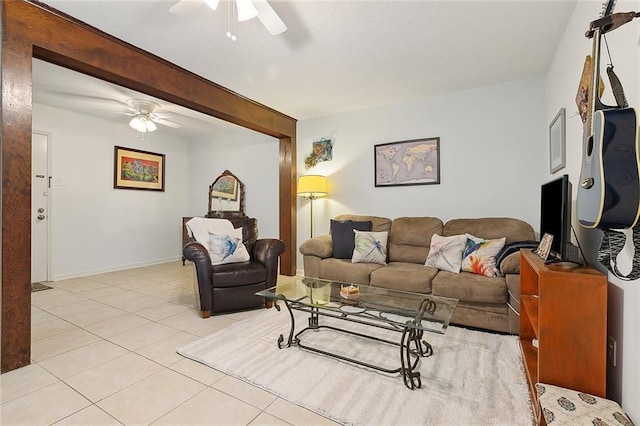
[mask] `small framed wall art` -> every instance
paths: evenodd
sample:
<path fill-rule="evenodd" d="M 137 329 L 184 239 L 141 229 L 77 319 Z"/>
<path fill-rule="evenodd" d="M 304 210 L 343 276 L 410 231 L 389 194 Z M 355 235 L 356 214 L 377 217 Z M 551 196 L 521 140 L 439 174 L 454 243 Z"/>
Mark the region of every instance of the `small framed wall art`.
<path fill-rule="evenodd" d="M 439 147 L 440 137 L 426 138 L 374 145 L 375 187 L 394 186 L 417 185 L 440 184 L 440 151 Z"/>
<path fill-rule="evenodd" d="M 561 108 L 549 126 L 549 142 L 550 164 L 550 173 L 554 173 L 565 167 L 566 157 L 566 112 L 565 108 Z"/>
<path fill-rule="evenodd" d="M 156 153 L 117 146 L 115 146 L 114 159 L 114 188 L 125 189 L 165 191 L 165 155 Z"/>

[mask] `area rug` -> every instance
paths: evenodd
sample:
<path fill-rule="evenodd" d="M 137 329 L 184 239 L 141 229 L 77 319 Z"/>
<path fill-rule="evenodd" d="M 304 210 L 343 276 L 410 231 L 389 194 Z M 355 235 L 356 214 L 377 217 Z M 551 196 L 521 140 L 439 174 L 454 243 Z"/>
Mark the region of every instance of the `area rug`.
<path fill-rule="evenodd" d="M 35 292 L 51 289 L 53 288 L 49 286 L 42 283 L 31 283 L 31 292 Z"/>
<path fill-rule="evenodd" d="M 279 350 L 276 342 L 280 333 L 287 339 L 289 328 L 289 316 L 286 310 L 267 309 L 248 319 L 178 349 L 178 353 L 265 390 L 277 396 L 343 424 L 366 425 L 533 425 L 530 400 L 516 336 L 499 335 L 450 326 L 445 335 L 425 333 L 424 338 L 433 345 L 434 355 L 421 360 L 418 370 L 421 374 L 422 388 L 413 391 L 406 388 L 399 374 L 387 374 L 294 347 Z M 302 335 L 303 342 L 311 346 L 324 348 L 381 365 L 397 367 L 399 363 L 399 348 L 331 331 L 309 331 Z M 321 323 L 353 328 L 365 333 L 399 340 L 397 333 L 321 317 Z M 299 311 L 295 316 L 297 327 L 302 328 L 307 324 L 307 316 Z"/>

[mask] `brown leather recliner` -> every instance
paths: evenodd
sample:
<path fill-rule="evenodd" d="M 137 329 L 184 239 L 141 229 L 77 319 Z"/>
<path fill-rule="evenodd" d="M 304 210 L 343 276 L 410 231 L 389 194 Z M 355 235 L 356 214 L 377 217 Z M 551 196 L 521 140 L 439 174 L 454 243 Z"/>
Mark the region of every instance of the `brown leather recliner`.
<path fill-rule="evenodd" d="M 250 255 L 250 261 L 212 266 L 208 251 L 203 245 L 195 241 L 187 243 L 182 250 L 184 258 L 195 263 L 202 317 L 207 319 L 212 314 L 242 310 L 265 306 L 265 299 L 254 294 L 257 292 L 276 285 L 278 266 L 278 259 L 285 249 L 284 243 L 278 239 L 258 239 L 258 227 L 256 218 L 241 218 L 239 219 L 229 219 L 233 224 L 235 228 L 243 227 L 243 241 Z"/>

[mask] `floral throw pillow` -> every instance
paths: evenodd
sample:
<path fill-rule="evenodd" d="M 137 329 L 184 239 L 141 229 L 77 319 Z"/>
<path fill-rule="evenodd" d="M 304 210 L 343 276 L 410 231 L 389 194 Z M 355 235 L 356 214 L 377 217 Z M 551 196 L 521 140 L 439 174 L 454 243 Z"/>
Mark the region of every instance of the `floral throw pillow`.
<path fill-rule="evenodd" d="M 212 265 L 216 265 L 223 264 L 241 262 L 250 260 L 250 256 L 242 241 L 242 228 L 236 228 L 228 234 L 209 232 L 209 253 Z"/>
<path fill-rule="evenodd" d="M 470 234 L 466 234 L 467 240 L 465 249 L 463 254 L 461 271 L 469 272 L 489 277 L 493 277 L 497 275 L 496 261 L 496 257 L 505 245 L 506 238 L 486 240 L 476 237 Z"/>
<path fill-rule="evenodd" d="M 352 259 L 352 263 L 367 263 L 386 264 L 388 232 L 370 232 L 354 230 L 355 235 L 354 242 L 354 249 Z"/>
<path fill-rule="evenodd" d="M 466 235 L 457 235 L 448 237 L 444 237 L 434 233 L 431 239 L 430 249 L 425 265 L 442 270 L 456 273 L 460 272 L 462 264 L 462 255 L 465 249 L 467 241 Z"/>

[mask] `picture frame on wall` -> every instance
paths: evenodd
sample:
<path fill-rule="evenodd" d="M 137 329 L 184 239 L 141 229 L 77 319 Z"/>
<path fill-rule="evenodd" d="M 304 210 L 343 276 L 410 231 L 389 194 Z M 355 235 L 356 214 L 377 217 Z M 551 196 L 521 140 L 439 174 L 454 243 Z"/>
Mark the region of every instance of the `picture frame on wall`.
<path fill-rule="evenodd" d="M 374 145 L 374 171 L 375 187 L 421 185 L 440 184 L 440 138 L 436 137 L 417 139 Z"/>
<path fill-rule="evenodd" d="M 559 111 L 549 126 L 549 144 L 550 166 L 550 173 L 554 173 L 565 167 L 566 163 L 566 110 L 563 106 Z"/>
<path fill-rule="evenodd" d="M 121 189 L 149 190 L 154 191 L 165 191 L 165 155 L 156 153 L 118 146 L 114 146 L 114 188 Z"/>

